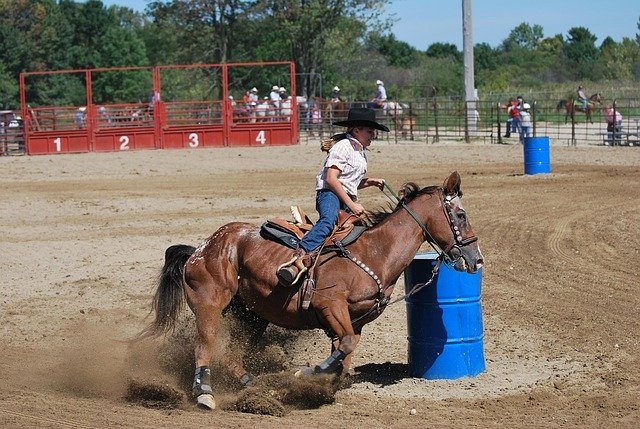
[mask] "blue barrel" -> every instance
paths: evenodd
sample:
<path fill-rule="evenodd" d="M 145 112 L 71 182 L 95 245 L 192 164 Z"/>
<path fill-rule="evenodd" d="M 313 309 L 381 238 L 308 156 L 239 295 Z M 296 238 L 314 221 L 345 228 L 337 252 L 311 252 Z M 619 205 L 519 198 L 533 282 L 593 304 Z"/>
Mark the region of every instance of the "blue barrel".
<path fill-rule="evenodd" d="M 408 340 L 408 364 L 410 376 L 428 379 L 453 379 L 468 376 L 475 376 L 485 370 L 485 362 L 483 348 L 483 329 L 481 303 L 480 299 L 482 270 L 472 274 L 457 271 L 443 262 L 433 282 L 405 298 L 407 306 Z M 405 271 L 405 291 L 408 295 L 413 288 L 430 280 L 438 254 L 434 252 L 418 253 Z"/>
<path fill-rule="evenodd" d="M 550 155 L 549 148 L 550 146 L 549 137 L 524 137 L 524 168 L 525 174 L 533 175 L 534 174 L 547 174 L 551 172 L 550 161 Z"/>

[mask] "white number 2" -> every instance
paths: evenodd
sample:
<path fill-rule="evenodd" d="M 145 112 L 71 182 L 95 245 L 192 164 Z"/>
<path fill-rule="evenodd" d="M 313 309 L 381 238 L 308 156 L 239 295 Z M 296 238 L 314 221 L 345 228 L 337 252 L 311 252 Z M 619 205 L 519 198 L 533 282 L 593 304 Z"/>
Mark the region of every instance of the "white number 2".
<path fill-rule="evenodd" d="M 128 150 L 129 148 L 129 137 L 127 136 L 122 136 L 119 138 L 120 144 L 120 150 Z"/>

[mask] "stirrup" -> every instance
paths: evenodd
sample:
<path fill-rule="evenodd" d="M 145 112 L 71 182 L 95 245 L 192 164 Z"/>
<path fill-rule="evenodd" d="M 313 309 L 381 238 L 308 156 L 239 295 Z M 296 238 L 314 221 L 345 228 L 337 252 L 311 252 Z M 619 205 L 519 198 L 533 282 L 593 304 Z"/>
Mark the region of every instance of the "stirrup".
<path fill-rule="evenodd" d="M 308 271 L 308 268 L 302 263 L 302 259 L 295 255 L 292 259 L 281 265 L 277 268 L 276 273 L 278 278 L 281 283 L 287 286 L 291 286 L 297 283 L 300 279 L 302 275 Z M 298 274 L 294 274 L 293 267 L 298 270 Z M 296 262 L 300 259 L 300 267 Z M 290 276 L 285 276 L 282 274 L 289 274 Z M 294 277 L 291 279 L 288 277 Z"/>

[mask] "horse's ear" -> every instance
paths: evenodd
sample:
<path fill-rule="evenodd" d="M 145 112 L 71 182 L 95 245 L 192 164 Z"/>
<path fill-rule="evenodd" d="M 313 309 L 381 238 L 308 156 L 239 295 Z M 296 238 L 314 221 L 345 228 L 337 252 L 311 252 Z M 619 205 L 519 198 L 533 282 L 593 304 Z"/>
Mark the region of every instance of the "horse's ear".
<path fill-rule="evenodd" d="M 443 186 L 445 190 L 447 195 L 455 195 L 460 193 L 461 178 L 458 172 L 454 171 L 445 181 Z"/>

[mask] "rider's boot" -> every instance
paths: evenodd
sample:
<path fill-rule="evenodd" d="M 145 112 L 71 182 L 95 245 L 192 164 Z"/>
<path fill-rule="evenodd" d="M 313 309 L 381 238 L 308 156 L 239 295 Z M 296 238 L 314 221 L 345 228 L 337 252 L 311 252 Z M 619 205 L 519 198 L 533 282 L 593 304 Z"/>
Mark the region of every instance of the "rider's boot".
<path fill-rule="evenodd" d="M 311 257 L 303 248 L 299 247 L 294 250 L 292 259 L 278 267 L 277 272 L 277 276 L 281 284 L 285 286 L 291 286 L 297 282 L 308 269 L 311 264 Z"/>

